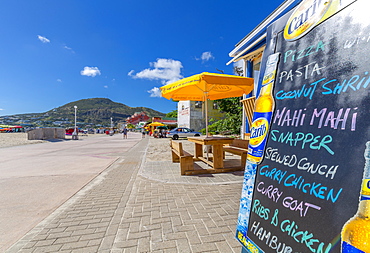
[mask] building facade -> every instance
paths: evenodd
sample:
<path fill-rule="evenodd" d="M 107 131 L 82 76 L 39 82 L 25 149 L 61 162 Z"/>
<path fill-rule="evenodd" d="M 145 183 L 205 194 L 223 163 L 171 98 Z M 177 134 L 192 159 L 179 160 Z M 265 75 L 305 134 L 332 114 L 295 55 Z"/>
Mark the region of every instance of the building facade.
<path fill-rule="evenodd" d="M 149 120 L 150 118 L 151 117 L 147 116 L 145 112 L 138 112 L 136 113 L 130 117 L 127 118 L 126 121 L 128 124 L 132 124 L 135 125 L 139 123 L 140 122 L 145 121 L 145 122 Z"/>
<path fill-rule="evenodd" d="M 178 127 L 185 127 L 199 131 L 206 127 L 205 119 L 206 115 L 205 110 L 205 102 L 199 101 L 179 101 L 178 104 L 178 120 L 177 118 Z M 208 100 L 208 121 L 211 125 L 213 122 L 224 118 L 224 113 L 219 112 L 217 105 L 214 101 Z"/>

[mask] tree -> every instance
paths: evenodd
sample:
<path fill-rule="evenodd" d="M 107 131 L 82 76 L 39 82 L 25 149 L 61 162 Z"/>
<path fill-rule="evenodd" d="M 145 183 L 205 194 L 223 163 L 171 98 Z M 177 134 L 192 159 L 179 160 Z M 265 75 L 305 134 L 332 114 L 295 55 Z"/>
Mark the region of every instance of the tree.
<path fill-rule="evenodd" d="M 217 100 L 215 101 L 218 103 L 220 111 L 225 113 L 225 118 L 218 121 L 210 125 L 208 129 L 210 133 L 217 134 L 217 133 L 222 134 L 240 134 L 240 128 L 242 124 L 242 105 L 240 101 L 242 97 L 235 97 L 233 98 L 228 98 Z M 214 120 L 212 119 L 209 121 L 211 122 Z M 204 130 L 201 132 L 205 132 L 205 128 Z"/>
<path fill-rule="evenodd" d="M 234 70 L 233 68 L 234 75 L 235 74 L 239 76 L 243 76 L 243 68 L 239 66 L 234 66 Z"/>
<path fill-rule="evenodd" d="M 174 110 L 172 111 L 168 113 L 167 113 L 165 117 L 170 118 L 177 118 L 178 114 L 178 111 L 176 110 Z"/>

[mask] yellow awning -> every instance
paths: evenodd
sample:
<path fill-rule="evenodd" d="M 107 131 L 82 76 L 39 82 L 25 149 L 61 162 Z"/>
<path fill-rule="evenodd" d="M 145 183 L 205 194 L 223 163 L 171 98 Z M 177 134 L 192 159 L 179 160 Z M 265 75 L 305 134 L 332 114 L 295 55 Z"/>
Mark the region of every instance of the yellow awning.
<path fill-rule="evenodd" d="M 166 126 L 162 123 L 158 122 L 155 122 L 148 124 L 148 126 Z"/>
<path fill-rule="evenodd" d="M 231 97 L 238 97 L 244 94 L 248 94 L 253 90 L 254 84 L 253 78 L 249 78 L 238 76 L 203 72 L 203 73 L 191 76 L 172 83 L 161 87 L 161 92 L 162 96 L 168 99 L 179 100 L 183 100 L 199 101 L 214 100 Z"/>

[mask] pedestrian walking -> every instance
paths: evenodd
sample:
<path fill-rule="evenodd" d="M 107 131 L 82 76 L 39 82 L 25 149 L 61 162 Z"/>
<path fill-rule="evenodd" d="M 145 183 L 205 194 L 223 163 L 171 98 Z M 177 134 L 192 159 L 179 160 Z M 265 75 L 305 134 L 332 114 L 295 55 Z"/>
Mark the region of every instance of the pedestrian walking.
<path fill-rule="evenodd" d="M 142 133 L 142 138 L 145 138 L 145 130 L 143 130 Z"/>
<path fill-rule="evenodd" d="M 124 128 L 123 131 L 123 138 L 126 139 L 127 139 L 127 128 Z"/>

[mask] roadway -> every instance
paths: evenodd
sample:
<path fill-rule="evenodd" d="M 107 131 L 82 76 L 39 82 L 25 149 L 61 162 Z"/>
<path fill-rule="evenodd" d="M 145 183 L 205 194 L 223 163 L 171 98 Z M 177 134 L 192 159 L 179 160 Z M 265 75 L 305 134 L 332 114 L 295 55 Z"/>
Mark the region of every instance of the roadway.
<path fill-rule="evenodd" d="M 113 136 L 103 135 L 79 138 L 79 140 L 63 140 L 31 145 L 18 146 L 6 148 L 0 148 L 0 233 L 0 252 L 4 251 L 20 239 L 29 231 L 75 194 L 82 188 L 116 161 L 124 152 L 128 150 L 141 140 L 141 134 L 129 133 L 127 139 L 123 139 L 122 135 L 118 134 Z"/>

